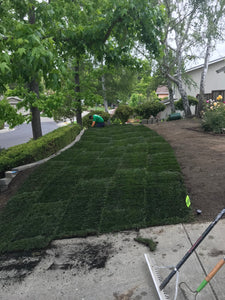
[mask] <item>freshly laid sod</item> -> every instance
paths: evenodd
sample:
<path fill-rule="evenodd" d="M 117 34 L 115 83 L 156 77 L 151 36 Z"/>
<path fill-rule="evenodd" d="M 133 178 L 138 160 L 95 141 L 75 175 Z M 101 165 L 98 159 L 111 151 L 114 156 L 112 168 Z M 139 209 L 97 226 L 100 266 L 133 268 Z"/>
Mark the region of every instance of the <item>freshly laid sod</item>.
<path fill-rule="evenodd" d="M 153 131 L 143 126 L 124 125 L 126 126 L 110 126 L 103 128 L 94 128 L 87 130 L 80 141 L 68 150 L 36 169 L 20 189 L 18 193 L 10 200 L 0 216 L 0 252 L 19 250 L 26 250 L 45 247 L 52 239 L 109 232 L 188 221 L 191 212 L 185 205 L 186 192 L 179 167 L 171 147 L 165 140 Z"/>

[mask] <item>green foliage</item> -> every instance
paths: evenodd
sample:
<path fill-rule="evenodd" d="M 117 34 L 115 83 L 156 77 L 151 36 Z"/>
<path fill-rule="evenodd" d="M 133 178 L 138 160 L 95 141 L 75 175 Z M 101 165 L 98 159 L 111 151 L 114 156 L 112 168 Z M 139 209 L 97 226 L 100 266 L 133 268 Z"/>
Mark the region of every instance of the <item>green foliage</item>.
<path fill-rule="evenodd" d="M 91 127 L 92 121 L 89 117 L 90 116 L 94 114 L 96 114 L 100 116 L 104 119 L 104 122 L 107 122 L 109 120 L 110 116 L 110 114 L 104 111 L 97 110 L 93 110 L 95 111 L 92 111 L 88 114 L 82 118 L 82 122 L 83 126 L 87 128 Z"/>
<path fill-rule="evenodd" d="M 147 119 L 152 115 L 152 116 L 156 117 L 158 113 L 164 110 L 166 106 L 158 101 L 146 101 L 137 107 L 136 110 L 137 114 L 141 116 L 142 118 Z"/>
<path fill-rule="evenodd" d="M 63 95 L 61 103 L 61 106 L 58 101 L 59 106 L 52 112 L 54 120 L 57 121 L 61 121 L 65 119 L 70 119 L 71 123 L 74 121 L 76 114 L 76 104 L 77 104 L 70 96 L 66 97 L 66 95 Z"/>
<path fill-rule="evenodd" d="M 188 95 L 188 99 L 190 107 L 191 105 L 195 106 L 198 105 L 198 99 L 192 96 Z M 174 103 L 176 109 L 183 111 L 184 110 L 183 106 L 183 102 L 182 99 L 179 99 L 178 101 Z"/>
<path fill-rule="evenodd" d="M 186 207 L 185 202 L 186 192 L 179 166 L 175 158 L 173 150 L 167 142 L 153 131 L 143 126 L 125 125 L 127 126 L 106 126 L 100 130 L 94 129 L 86 130 L 80 141 L 66 151 L 36 168 L 14 197 L 10 199 L 0 217 L 0 252 L 38 248 L 47 246 L 51 240 L 64 237 L 79 236 L 124 230 L 128 230 L 158 225 L 178 223 L 188 221 L 191 210 Z"/>
<path fill-rule="evenodd" d="M 209 109 L 204 112 L 202 120 L 202 126 L 205 131 L 211 131 L 217 133 L 221 133 L 224 131 L 221 129 L 225 128 L 225 106 L 222 102 L 220 105 L 219 103 L 215 109 Z"/>
<path fill-rule="evenodd" d="M 113 119 L 118 119 L 123 123 L 121 124 L 125 124 L 128 120 L 129 118 L 133 113 L 133 109 L 127 105 L 119 105 L 114 114 Z"/>
<path fill-rule="evenodd" d="M 0 123 L 3 124 L 3 129 L 4 127 L 4 122 L 7 122 L 10 128 L 12 128 L 25 122 L 25 118 L 21 113 L 17 113 L 17 109 L 10 105 L 6 98 L 2 100 L 0 102 Z"/>
<path fill-rule="evenodd" d="M 4 124 L 5 122 L 1 120 L 0 121 L 0 130 L 3 129 L 4 129 Z"/>
<path fill-rule="evenodd" d="M 51 132 L 36 140 L 32 140 L 26 143 L 14 146 L 0 152 L 0 176 L 3 176 L 5 171 L 9 170 L 18 166 L 34 162 L 40 160 L 49 156 L 55 153 L 67 145 L 72 142 L 79 133 L 81 129 L 81 127 L 77 125 L 61 127 Z"/>
<path fill-rule="evenodd" d="M 97 0 L 79 1 L 56 0 L 52 1 L 13 1 L 5 0 L 0 4 L 1 14 L 1 23 L 0 34 L 1 38 L 0 51 L 0 68 L 1 72 L 0 83 L 0 91 L 5 89 L 7 84 L 22 87 L 26 87 L 31 94 L 20 103 L 26 108 L 36 107 L 49 115 L 54 111 L 58 119 L 61 115 L 72 117 L 76 108 L 78 116 L 81 112 L 80 100 L 84 98 L 85 104 L 101 103 L 103 96 L 98 87 L 98 75 L 96 71 L 98 64 L 104 62 L 108 69 L 115 67 L 113 81 L 110 73 L 106 81 L 106 91 L 110 104 L 119 99 L 125 102 L 129 97 L 133 79 L 133 74 L 124 74 L 123 67 L 132 65 L 133 69 L 138 68 L 139 60 L 131 55 L 134 44 L 139 40 L 147 45 L 150 55 L 156 56 L 160 53 L 159 40 L 161 35 L 164 15 L 162 6 L 156 6 L 147 0 L 123 1 L 101 1 Z M 41 84 L 46 89 L 55 91 L 61 87 L 64 99 L 58 99 L 61 105 L 57 105 L 56 101 L 43 96 L 43 92 L 40 88 Z M 70 109 L 70 103 L 74 104 L 75 101 L 77 106 Z M 33 127 L 33 131 L 40 135 L 40 131 Z M 79 65 L 79 71 L 75 74 L 74 69 Z M 67 102 L 68 94 L 72 101 Z M 40 116 L 37 111 L 36 117 Z M 146 87 L 146 80 L 143 85 Z"/>
<path fill-rule="evenodd" d="M 134 108 L 138 106 L 138 105 L 144 101 L 145 97 L 141 94 L 139 94 L 133 93 L 130 98 L 129 103 L 130 106 Z"/>

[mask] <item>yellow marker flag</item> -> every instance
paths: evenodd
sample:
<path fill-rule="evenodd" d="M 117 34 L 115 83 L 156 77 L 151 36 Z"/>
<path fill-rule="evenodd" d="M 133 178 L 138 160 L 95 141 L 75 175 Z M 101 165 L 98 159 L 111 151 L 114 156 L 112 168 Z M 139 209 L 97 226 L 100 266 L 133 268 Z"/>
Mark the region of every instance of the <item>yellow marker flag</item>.
<path fill-rule="evenodd" d="M 186 205 L 188 208 L 191 204 L 191 202 L 189 196 L 187 194 L 186 199 Z"/>

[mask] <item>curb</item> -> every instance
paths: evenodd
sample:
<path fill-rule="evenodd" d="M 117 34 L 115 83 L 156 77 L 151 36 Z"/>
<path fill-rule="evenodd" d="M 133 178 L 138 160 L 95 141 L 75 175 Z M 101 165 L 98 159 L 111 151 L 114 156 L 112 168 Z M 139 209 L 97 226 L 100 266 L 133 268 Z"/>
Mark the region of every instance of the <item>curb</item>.
<path fill-rule="evenodd" d="M 8 189 L 8 186 L 12 180 L 19 172 L 33 167 L 44 163 L 53 158 L 57 156 L 74 145 L 74 144 L 78 142 L 82 136 L 85 130 L 86 129 L 82 129 L 80 133 L 78 134 L 73 142 L 62 149 L 60 150 L 56 153 L 46 158 L 33 163 L 28 164 L 20 166 L 14 168 L 10 171 L 6 171 L 5 174 L 5 178 L 0 179 L 0 192 L 2 192 Z"/>

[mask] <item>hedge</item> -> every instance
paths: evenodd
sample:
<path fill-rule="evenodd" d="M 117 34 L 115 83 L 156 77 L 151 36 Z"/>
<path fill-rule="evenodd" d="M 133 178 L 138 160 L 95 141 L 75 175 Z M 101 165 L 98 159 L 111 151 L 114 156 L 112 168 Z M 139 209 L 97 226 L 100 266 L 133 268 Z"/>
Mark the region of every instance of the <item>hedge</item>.
<path fill-rule="evenodd" d="M 141 104 L 135 109 L 137 114 L 141 116 L 141 117 L 145 119 L 149 119 L 152 114 L 155 118 L 156 117 L 158 113 L 164 110 L 165 110 L 166 106 L 158 101 L 147 101 Z"/>
<path fill-rule="evenodd" d="M 188 95 L 188 97 L 187 95 L 189 103 L 190 107 L 191 105 L 195 106 L 198 105 L 198 99 L 192 96 Z M 173 103 L 175 104 L 175 108 L 182 111 L 184 110 L 183 106 L 183 102 L 181 97 L 177 102 Z"/>
<path fill-rule="evenodd" d="M 27 164 L 35 162 L 45 158 L 55 153 L 69 144 L 73 141 L 80 132 L 82 128 L 80 125 L 74 124 L 76 125 L 70 125 L 63 127 L 61 127 L 43 136 L 36 140 L 32 140 L 26 143 L 14 146 L 4 150 L 0 152 L 0 177 L 4 177 L 4 172 L 18 166 Z"/>
<path fill-rule="evenodd" d="M 113 119 L 118 119 L 123 123 L 121 124 L 125 124 L 128 120 L 129 118 L 133 113 L 133 108 L 127 105 L 119 105 L 114 114 Z"/>

